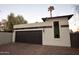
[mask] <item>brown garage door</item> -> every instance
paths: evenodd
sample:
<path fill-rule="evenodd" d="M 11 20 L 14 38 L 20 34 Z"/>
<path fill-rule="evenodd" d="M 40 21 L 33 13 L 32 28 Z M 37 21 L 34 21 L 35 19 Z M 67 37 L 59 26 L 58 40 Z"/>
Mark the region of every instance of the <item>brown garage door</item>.
<path fill-rule="evenodd" d="M 38 31 L 16 31 L 15 43 L 16 42 L 22 42 L 27 43 L 38 44 L 42 44 L 42 31 L 40 30 Z"/>

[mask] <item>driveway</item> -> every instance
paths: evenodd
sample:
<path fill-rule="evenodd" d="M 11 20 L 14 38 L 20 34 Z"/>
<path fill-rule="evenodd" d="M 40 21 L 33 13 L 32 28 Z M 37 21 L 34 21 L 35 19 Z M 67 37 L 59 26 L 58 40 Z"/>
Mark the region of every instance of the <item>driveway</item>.
<path fill-rule="evenodd" d="M 79 55 L 79 48 L 73 48 L 63 47 L 49 46 L 45 46 L 34 44 L 20 43 L 10 43 L 8 44 L 0 45 L 0 55 Z"/>

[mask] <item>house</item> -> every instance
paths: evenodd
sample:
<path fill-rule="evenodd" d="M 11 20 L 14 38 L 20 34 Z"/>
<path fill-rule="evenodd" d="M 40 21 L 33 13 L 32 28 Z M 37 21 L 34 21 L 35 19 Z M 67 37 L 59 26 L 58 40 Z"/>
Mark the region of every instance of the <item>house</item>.
<path fill-rule="evenodd" d="M 37 23 L 26 24 L 16 25 L 14 26 L 13 39 L 12 41 L 15 42 L 30 43 L 34 44 L 47 45 L 56 46 L 60 46 L 71 47 L 70 37 L 70 33 L 68 21 L 73 15 L 66 15 L 62 16 L 50 17 L 43 18 L 41 19 L 45 22 Z"/>

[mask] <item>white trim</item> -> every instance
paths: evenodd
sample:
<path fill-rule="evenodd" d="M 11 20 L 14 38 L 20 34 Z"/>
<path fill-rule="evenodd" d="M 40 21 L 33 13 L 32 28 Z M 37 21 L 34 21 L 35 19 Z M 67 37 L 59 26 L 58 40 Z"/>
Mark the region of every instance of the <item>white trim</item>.
<path fill-rule="evenodd" d="M 14 30 L 13 34 L 13 38 L 12 42 L 14 43 L 15 42 L 15 38 L 16 34 L 15 35 L 16 31 L 33 31 L 37 30 L 35 31 L 41 30 L 42 32 L 42 46 L 43 44 L 43 33 L 44 29 L 20 29 L 18 30 Z"/>

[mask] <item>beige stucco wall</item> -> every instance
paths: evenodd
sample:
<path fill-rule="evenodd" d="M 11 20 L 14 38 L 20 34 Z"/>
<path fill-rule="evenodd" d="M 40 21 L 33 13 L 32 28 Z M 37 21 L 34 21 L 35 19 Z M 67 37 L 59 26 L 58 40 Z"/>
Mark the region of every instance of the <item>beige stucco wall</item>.
<path fill-rule="evenodd" d="M 67 27 L 61 27 L 61 25 L 68 25 L 68 21 L 67 18 L 57 18 L 59 19 L 49 20 L 49 22 L 52 22 L 52 29 L 47 29 L 45 30 L 45 34 L 43 36 L 43 45 L 47 45 L 60 46 L 65 46 L 70 47 L 71 45 L 70 39 L 69 28 Z M 60 30 L 60 38 L 54 38 L 54 32 L 53 27 L 54 29 L 53 25 L 53 21 L 59 21 L 60 26 L 59 24 Z"/>
<path fill-rule="evenodd" d="M 22 28 L 26 27 L 24 28 L 30 27 L 34 27 L 47 26 L 52 26 L 52 23 L 51 25 L 52 21 L 51 23 L 47 22 L 43 22 L 41 23 L 35 23 L 27 24 L 15 25 L 14 28 Z M 16 31 L 27 31 L 40 30 L 46 30 L 43 28 L 38 28 L 36 29 L 24 29 L 14 30 L 13 35 L 13 40 L 11 41 L 15 42 L 15 37 L 16 33 L 15 35 Z M 43 34 L 43 31 L 42 32 Z M 43 38 L 43 35 L 42 36 Z"/>
<path fill-rule="evenodd" d="M 0 32 L 0 44 L 5 44 L 13 42 L 12 41 L 12 33 L 4 32 Z"/>
<path fill-rule="evenodd" d="M 15 42 L 15 32 L 18 31 L 23 31 L 36 30 L 43 30 L 42 33 L 42 45 L 46 45 L 59 46 L 65 46 L 70 47 L 71 45 L 70 41 L 69 28 L 67 27 L 61 27 L 61 25 L 68 25 L 68 20 L 65 16 L 65 18 L 59 18 L 51 20 L 51 19 L 48 21 L 41 23 L 25 24 L 21 25 L 15 25 L 14 28 L 18 28 L 31 27 L 35 27 L 39 26 L 37 27 L 42 26 L 52 26 L 52 28 L 45 28 L 31 29 L 26 29 L 14 30 L 13 37 L 13 42 Z M 54 30 L 52 29 L 54 29 L 53 25 L 53 21 L 59 21 L 60 26 L 59 24 L 60 30 L 60 38 L 54 38 Z"/>

